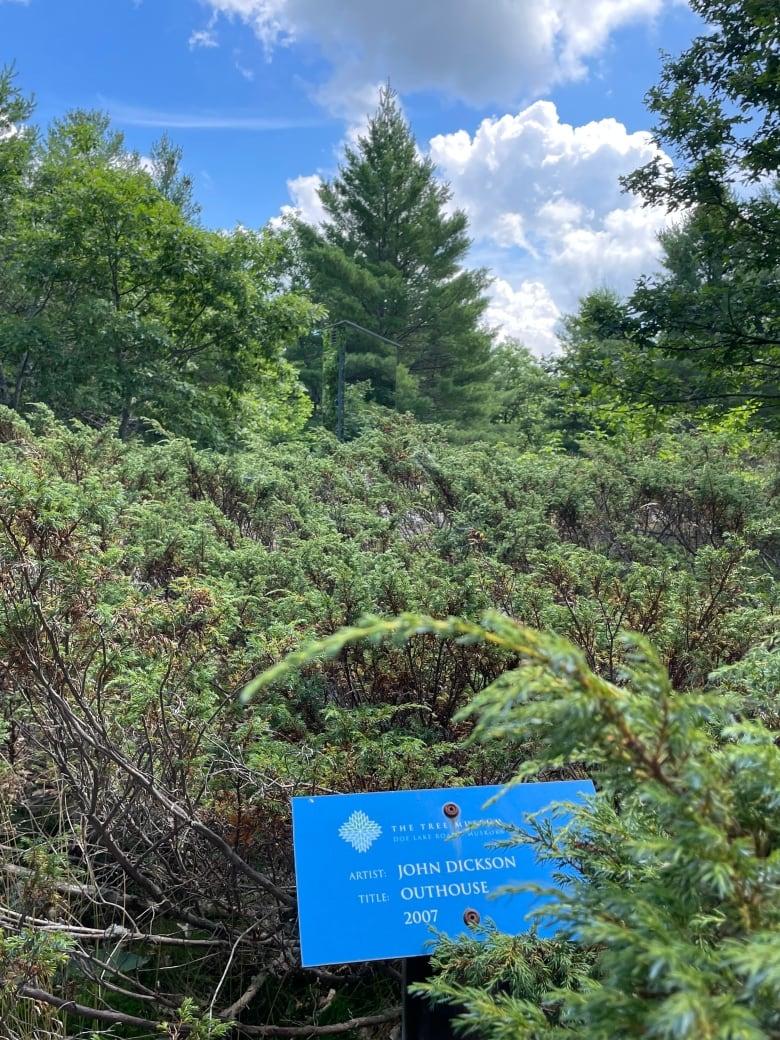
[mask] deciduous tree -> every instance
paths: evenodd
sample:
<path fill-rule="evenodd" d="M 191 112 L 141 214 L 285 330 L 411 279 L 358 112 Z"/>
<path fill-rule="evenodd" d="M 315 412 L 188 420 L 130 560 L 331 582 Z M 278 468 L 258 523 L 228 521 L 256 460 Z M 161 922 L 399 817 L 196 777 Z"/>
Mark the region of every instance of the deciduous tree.
<path fill-rule="evenodd" d="M 263 406 L 257 397 L 273 385 L 274 408 L 284 410 L 289 396 L 298 415 L 300 395 L 282 351 L 308 330 L 317 311 L 306 299 L 284 290 L 286 248 L 283 237 L 272 231 L 217 233 L 195 225 L 187 217 L 192 204 L 178 174 L 176 153 L 166 144 L 157 157 L 156 183 L 102 114 L 75 112 L 53 124 L 35 159 L 28 185 L 15 201 L 13 220 L 5 232 L 1 277 L 7 287 L 0 316 L 0 351 L 6 403 L 20 408 L 30 401 L 43 401 L 60 414 L 100 424 L 113 419 L 125 438 L 146 418 L 202 443 L 223 444 L 236 437 L 238 419 L 262 428 Z M 275 368 L 280 378 L 269 380 L 269 368 Z"/>
<path fill-rule="evenodd" d="M 683 215 L 684 225 L 665 237 L 667 273 L 641 280 L 630 303 L 640 325 L 629 347 L 647 358 L 648 386 L 656 388 L 658 399 L 708 401 L 722 408 L 751 398 L 761 402 L 760 417 L 776 426 L 780 412 L 780 311 L 776 289 L 780 257 L 780 193 L 777 182 L 780 171 L 780 51 L 777 44 L 780 21 L 775 5 L 765 0 L 692 0 L 691 6 L 707 27 L 678 58 L 667 58 L 659 83 L 648 95 L 648 108 L 657 117 L 656 138 L 673 157 L 673 165 L 661 154 L 623 180 L 627 188 L 640 194 L 648 204 L 664 206 Z M 654 362 L 659 361 L 662 378 L 666 367 L 670 386 L 655 377 Z"/>

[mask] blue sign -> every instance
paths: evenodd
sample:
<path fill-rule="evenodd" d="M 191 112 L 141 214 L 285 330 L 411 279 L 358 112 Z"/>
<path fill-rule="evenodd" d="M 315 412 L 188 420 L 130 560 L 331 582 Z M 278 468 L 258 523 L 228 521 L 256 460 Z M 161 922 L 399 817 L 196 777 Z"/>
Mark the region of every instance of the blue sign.
<path fill-rule="evenodd" d="M 498 889 L 534 881 L 552 885 L 552 866 L 538 863 L 531 847 L 524 845 L 496 848 L 494 844 L 510 836 L 501 824 L 523 825 L 526 814 L 541 812 L 553 803 L 577 801 L 594 792 L 590 780 L 519 785 L 506 791 L 494 804 L 485 805 L 503 790 L 493 786 L 293 798 L 293 831 L 303 966 L 408 957 L 426 954 L 435 929 L 454 938 L 488 917 L 503 931 L 512 934 L 528 929 L 527 915 L 537 900 L 531 893 L 494 895 Z"/>

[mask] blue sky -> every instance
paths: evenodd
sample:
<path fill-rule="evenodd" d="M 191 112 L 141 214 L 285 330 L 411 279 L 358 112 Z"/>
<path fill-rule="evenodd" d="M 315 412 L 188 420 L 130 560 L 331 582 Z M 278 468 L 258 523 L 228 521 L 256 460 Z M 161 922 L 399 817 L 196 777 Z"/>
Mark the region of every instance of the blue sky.
<path fill-rule="evenodd" d="M 42 127 L 71 108 L 103 109 L 142 155 L 164 131 L 184 150 L 184 169 L 192 175 L 204 222 L 213 227 L 262 226 L 291 204 L 317 220 L 317 182 L 334 174 L 345 140 L 353 140 L 375 104 L 377 85 L 390 78 L 422 150 L 430 152 L 470 221 L 473 265 L 488 265 L 494 274 L 490 321 L 540 354 L 555 350 L 558 322 L 587 290 L 605 285 L 626 292 L 637 276 L 653 268 L 664 214 L 646 210 L 619 192 L 617 179 L 653 154 L 643 96 L 659 75 L 661 50 L 677 54 L 700 28 L 683 0 L 394 0 L 392 6 L 372 0 L 0 0 L 0 64 L 16 62 L 19 85 L 37 98 L 36 121 Z"/>

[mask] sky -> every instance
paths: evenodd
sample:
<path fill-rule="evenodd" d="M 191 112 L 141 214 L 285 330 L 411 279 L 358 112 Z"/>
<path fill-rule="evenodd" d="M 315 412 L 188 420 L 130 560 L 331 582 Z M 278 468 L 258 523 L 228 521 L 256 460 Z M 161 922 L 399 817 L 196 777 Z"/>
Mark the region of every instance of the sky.
<path fill-rule="evenodd" d="M 165 132 L 184 152 L 183 169 L 192 177 L 203 223 L 213 228 L 262 227 L 293 206 L 312 222 L 321 216 L 316 185 L 336 175 L 346 142 L 354 142 L 375 107 L 380 84 L 392 83 L 422 153 L 430 154 L 453 193 L 453 205 L 466 211 L 473 242 L 467 265 L 489 268 L 493 276 L 487 320 L 503 338 L 515 339 L 539 356 L 559 350 L 560 322 L 590 290 L 605 288 L 628 294 L 638 276 L 653 271 L 659 255 L 657 236 L 668 218 L 621 191 L 618 178 L 648 161 L 657 151 L 643 97 L 660 76 L 661 52 L 678 54 L 702 28 L 683 0 L 341 0 L 0 0 L 0 65 L 16 64 L 18 86 L 37 100 L 34 120 L 41 128 L 75 108 L 105 110 L 132 150 L 144 155 Z"/>

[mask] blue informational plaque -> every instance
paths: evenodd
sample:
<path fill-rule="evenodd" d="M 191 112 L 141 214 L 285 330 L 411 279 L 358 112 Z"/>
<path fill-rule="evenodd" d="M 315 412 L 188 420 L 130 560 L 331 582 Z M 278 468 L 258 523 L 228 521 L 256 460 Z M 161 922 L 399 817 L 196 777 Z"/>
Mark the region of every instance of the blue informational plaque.
<path fill-rule="evenodd" d="M 469 926 L 491 918 L 503 932 L 514 934 L 528 929 L 527 915 L 536 902 L 531 893 L 506 894 L 490 898 L 499 889 L 528 882 L 552 883 L 552 865 L 538 863 L 532 849 L 524 845 L 496 848 L 495 843 L 510 836 L 500 823 L 523 826 L 527 814 L 540 812 L 555 803 L 579 801 L 594 791 L 591 781 L 521 784 L 505 792 L 494 804 L 486 805 L 503 789 L 497 786 L 294 798 L 292 802 L 296 873 L 303 966 L 419 956 L 428 952 L 434 929 L 453 937 L 468 932 Z"/>

